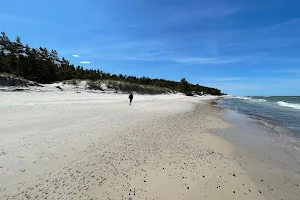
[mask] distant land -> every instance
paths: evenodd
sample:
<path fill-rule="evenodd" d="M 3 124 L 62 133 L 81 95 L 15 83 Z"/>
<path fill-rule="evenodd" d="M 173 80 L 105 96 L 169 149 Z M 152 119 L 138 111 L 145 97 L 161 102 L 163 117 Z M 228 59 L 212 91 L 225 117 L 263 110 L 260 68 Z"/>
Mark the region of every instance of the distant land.
<path fill-rule="evenodd" d="M 191 96 L 195 94 L 201 95 L 205 94 L 218 95 L 223 95 L 223 93 L 218 89 L 190 83 L 183 77 L 180 82 L 156 78 L 154 79 L 145 76 L 139 77 L 121 74 L 112 74 L 99 70 L 89 69 L 85 69 L 81 66 L 76 67 L 63 57 L 60 59 L 56 50 L 49 50 L 46 48 L 41 47 L 37 48 L 31 48 L 28 44 L 24 45 L 21 41 L 21 37 L 17 36 L 15 41 L 11 41 L 5 33 L 1 31 L 0 42 L 0 73 L 8 73 L 28 80 L 46 84 L 55 82 L 75 79 L 80 80 L 89 80 L 93 81 L 100 80 L 109 80 L 125 82 L 134 84 L 159 87 L 168 89 L 168 90 L 181 92 Z"/>

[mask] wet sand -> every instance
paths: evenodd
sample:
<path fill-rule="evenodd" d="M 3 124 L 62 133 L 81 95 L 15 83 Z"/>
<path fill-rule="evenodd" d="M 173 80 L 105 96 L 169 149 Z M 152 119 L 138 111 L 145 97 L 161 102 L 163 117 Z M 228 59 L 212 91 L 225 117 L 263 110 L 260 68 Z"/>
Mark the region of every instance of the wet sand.
<path fill-rule="evenodd" d="M 235 160 L 238 162 L 241 167 L 247 171 L 253 181 L 262 193 L 267 199 L 278 200 L 284 199 L 293 200 L 300 199 L 300 162 L 298 156 L 299 152 L 294 149 L 294 144 L 297 138 L 293 138 L 287 134 L 283 128 L 267 126 L 259 120 L 247 116 L 233 111 L 228 111 L 226 115 L 222 116 L 223 119 L 231 123 L 233 127 L 230 129 L 215 130 L 216 135 L 220 136 L 230 142 L 234 147 Z"/>

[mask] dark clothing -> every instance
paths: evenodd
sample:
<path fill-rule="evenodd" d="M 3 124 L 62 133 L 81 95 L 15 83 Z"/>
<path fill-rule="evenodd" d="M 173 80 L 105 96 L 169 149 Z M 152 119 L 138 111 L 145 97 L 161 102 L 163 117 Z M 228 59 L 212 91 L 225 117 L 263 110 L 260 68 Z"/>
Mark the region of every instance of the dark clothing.
<path fill-rule="evenodd" d="M 132 103 L 133 95 L 134 94 L 130 94 L 129 97 L 130 101 L 130 105 Z"/>

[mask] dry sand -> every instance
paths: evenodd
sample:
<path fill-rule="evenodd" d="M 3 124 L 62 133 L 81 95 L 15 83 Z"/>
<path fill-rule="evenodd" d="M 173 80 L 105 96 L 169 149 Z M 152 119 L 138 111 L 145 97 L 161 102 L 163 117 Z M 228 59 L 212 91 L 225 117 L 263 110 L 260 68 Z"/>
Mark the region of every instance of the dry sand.
<path fill-rule="evenodd" d="M 0 199 L 105 199 L 203 199 L 264 199 L 264 194 L 261 194 L 247 173 L 234 158 L 234 148 L 231 144 L 220 138 L 209 133 L 211 128 L 225 128 L 230 126 L 217 117 L 221 111 L 209 103 L 214 97 L 187 97 L 180 95 L 143 96 L 135 95 L 132 107 L 128 105 L 127 95 L 63 92 L 0 92 Z"/>

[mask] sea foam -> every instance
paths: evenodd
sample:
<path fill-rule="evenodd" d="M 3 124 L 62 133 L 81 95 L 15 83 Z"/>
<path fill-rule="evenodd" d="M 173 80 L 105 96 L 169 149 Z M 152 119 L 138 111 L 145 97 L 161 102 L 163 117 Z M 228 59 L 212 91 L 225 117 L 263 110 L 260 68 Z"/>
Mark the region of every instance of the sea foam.
<path fill-rule="evenodd" d="M 298 109 L 300 109 L 300 104 L 295 104 L 289 103 L 282 101 L 278 101 L 277 104 L 281 106 L 293 108 Z"/>

